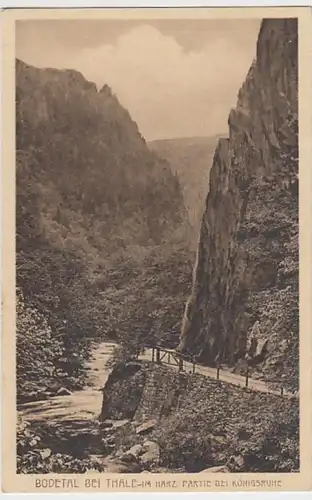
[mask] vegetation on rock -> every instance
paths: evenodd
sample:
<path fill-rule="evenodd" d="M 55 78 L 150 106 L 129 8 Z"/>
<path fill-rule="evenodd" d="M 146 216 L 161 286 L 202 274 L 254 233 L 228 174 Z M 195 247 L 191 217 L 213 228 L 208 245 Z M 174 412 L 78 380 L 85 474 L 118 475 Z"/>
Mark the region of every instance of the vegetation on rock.
<path fill-rule="evenodd" d="M 59 388 L 65 385 L 71 389 L 81 387 L 83 370 L 77 374 L 77 368 L 72 360 L 67 360 L 65 356 L 66 349 L 65 348 L 63 335 L 54 336 L 54 333 L 45 316 L 29 303 L 25 303 L 24 297 L 20 289 L 17 289 L 16 306 L 17 311 L 16 338 L 17 387 L 17 398 L 18 402 L 47 397 L 55 394 Z M 78 358 L 78 367 L 81 368 L 81 363 Z"/>

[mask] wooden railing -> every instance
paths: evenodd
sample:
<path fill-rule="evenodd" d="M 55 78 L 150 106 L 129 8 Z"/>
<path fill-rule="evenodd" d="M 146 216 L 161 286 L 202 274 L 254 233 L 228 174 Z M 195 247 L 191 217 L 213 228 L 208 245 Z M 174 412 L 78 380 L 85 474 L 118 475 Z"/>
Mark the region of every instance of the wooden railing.
<path fill-rule="evenodd" d="M 167 364 L 179 369 L 179 371 L 184 372 L 188 369 L 191 374 L 198 373 L 212 378 L 221 379 L 225 382 L 240 386 L 244 386 L 253 390 L 271 393 L 282 396 L 289 397 L 298 397 L 298 394 L 290 393 L 286 391 L 281 383 L 276 382 L 273 384 L 280 387 L 280 389 L 272 389 L 263 381 L 253 379 L 250 377 L 249 366 L 246 366 L 246 371 L 244 375 L 237 375 L 222 369 L 220 363 L 217 363 L 215 367 L 209 367 L 197 363 L 195 356 L 189 356 L 173 349 L 169 349 L 158 345 L 144 345 L 142 349 L 150 351 L 152 362 L 158 364 Z"/>

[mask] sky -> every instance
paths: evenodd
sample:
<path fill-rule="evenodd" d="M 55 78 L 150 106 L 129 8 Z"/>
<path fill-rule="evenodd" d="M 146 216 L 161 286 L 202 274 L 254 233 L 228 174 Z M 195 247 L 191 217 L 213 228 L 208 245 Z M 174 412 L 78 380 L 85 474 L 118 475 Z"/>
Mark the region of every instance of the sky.
<path fill-rule="evenodd" d="M 245 78 L 256 52 L 256 43 L 261 21 L 257 19 L 201 20 L 154 20 L 54 20 L 18 21 L 16 25 L 16 56 L 31 65 L 42 68 L 47 67 L 78 70 L 89 80 L 96 83 L 99 89 L 105 84 L 110 85 L 122 105 L 128 109 L 146 140 L 180 137 L 209 136 L 227 132 L 227 120 L 230 109 L 235 106 L 238 92 Z"/>

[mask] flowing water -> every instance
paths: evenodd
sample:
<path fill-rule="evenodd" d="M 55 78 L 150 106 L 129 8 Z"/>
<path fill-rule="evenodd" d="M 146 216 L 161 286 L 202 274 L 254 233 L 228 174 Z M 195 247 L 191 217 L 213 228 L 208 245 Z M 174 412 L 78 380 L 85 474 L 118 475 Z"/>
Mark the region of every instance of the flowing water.
<path fill-rule="evenodd" d="M 102 401 L 102 394 L 101 390 L 104 386 L 110 372 L 105 366 L 115 346 L 113 343 L 104 342 L 93 346 L 90 358 L 86 365 L 88 375 L 85 387 L 66 396 L 56 396 L 46 400 L 25 403 L 18 406 L 18 414 L 33 425 L 41 428 L 46 429 L 44 443 L 56 452 L 70 453 L 79 456 L 89 448 L 98 444 L 98 419 L 101 411 Z"/>

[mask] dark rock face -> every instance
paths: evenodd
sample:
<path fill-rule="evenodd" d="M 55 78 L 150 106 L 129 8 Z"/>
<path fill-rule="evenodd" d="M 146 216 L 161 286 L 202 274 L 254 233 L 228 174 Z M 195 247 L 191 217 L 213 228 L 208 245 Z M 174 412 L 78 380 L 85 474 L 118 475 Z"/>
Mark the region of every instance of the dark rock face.
<path fill-rule="evenodd" d="M 108 418 L 112 418 L 116 419 L 123 418 L 133 418 L 140 402 L 145 384 L 146 372 L 142 367 L 141 362 L 129 362 L 125 364 L 121 363 L 117 364 L 110 374 L 103 390 L 103 399 L 100 420 L 104 421 Z"/>
<path fill-rule="evenodd" d="M 216 149 L 210 176 L 210 187 L 200 231 L 200 238 L 195 268 L 192 293 L 186 306 L 181 335 L 180 349 L 201 354 L 203 360 L 211 363 L 219 353 L 228 363 L 245 353 L 248 332 L 258 318 L 262 339 L 270 339 L 264 369 L 270 379 L 279 378 L 288 371 L 289 377 L 296 386 L 298 375 L 298 189 L 297 24 L 295 19 L 263 20 L 257 43 L 257 56 L 238 95 L 237 107 L 229 113 L 229 138 L 220 140 Z"/>

